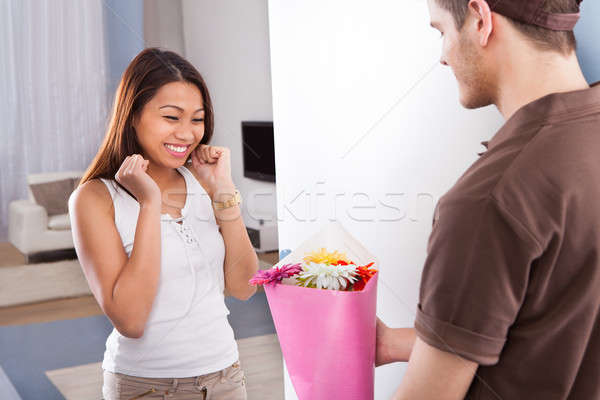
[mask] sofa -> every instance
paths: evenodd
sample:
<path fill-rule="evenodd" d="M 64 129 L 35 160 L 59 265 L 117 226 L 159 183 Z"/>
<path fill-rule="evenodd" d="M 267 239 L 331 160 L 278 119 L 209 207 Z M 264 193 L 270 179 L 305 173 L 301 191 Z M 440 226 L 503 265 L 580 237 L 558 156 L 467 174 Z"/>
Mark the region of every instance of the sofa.
<path fill-rule="evenodd" d="M 50 252 L 56 253 L 57 250 L 73 250 L 73 242 L 67 203 L 69 196 L 76 187 L 83 173 L 82 171 L 66 171 L 62 172 L 33 174 L 27 175 L 27 184 L 28 198 L 12 201 L 9 205 L 9 227 L 8 234 L 10 243 L 18 249 L 25 257 L 26 264 Z M 73 253 L 68 251 L 63 254 Z"/>

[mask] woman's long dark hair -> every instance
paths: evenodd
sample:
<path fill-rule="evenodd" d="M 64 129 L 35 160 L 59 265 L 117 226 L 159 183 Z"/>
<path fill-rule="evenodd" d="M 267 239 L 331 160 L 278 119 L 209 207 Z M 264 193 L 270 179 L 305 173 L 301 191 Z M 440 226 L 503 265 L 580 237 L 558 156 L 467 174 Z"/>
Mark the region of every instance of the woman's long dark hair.
<path fill-rule="evenodd" d="M 201 75 L 193 65 L 175 52 L 163 50 L 156 48 L 146 48 L 137 55 L 128 66 L 121 79 L 116 92 L 109 125 L 102 143 L 96 155 L 78 183 L 79 186 L 91 179 L 100 178 L 111 180 L 131 195 L 127 190 L 114 179 L 116 173 L 127 156 L 134 154 L 142 154 L 142 149 L 137 140 L 135 130 L 132 123 L 134 118 L 163 85 L 173 82 L 187 82 L 197 86 L 202 96 L 204 112 L 204 135 L 200 144 L 208 144 L 213 134 L 214 122 L 213 108 L 208 89 Z"/>

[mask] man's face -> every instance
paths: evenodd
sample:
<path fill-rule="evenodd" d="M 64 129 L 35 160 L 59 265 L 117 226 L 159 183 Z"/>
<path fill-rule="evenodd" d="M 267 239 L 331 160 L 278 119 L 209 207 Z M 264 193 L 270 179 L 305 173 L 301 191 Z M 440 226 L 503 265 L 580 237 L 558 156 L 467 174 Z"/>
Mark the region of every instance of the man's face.
<path fill-rule="evenodd" d="M 459 89 L 460 103 L 466 108 L 472 109 L 486 106 L 492 104 L 492 87 L 489 73 L 486 69 L 482 50 L 478 43 L 477 32 L 472 31 L 468 16 L 466 23 L 459 31 L 456 26 L 453 16 L 449 11 L 439 6 L 436 0 L 428 0 L 431 22 L 431 26 L 440 31 L 443 41 L 442 52 L 440 61 L 443 65 L 450 66 L 457 80 Z"/>

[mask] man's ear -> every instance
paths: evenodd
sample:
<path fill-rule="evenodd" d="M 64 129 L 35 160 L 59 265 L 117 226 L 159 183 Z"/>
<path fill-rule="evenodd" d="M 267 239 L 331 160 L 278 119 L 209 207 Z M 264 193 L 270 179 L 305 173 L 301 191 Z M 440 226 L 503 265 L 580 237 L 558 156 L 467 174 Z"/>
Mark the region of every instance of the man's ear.
<path fill-rule="evenodd" d="M 476 30 L 479 36 L 480 45 L 484 47 L 487 46 L 490 35 L 491 36 L 493 29 L 492 13 L 486 0 L 470 0 L 468 6 L 469 12 L 474 18 L 474 22 L 476 25 Z"/>

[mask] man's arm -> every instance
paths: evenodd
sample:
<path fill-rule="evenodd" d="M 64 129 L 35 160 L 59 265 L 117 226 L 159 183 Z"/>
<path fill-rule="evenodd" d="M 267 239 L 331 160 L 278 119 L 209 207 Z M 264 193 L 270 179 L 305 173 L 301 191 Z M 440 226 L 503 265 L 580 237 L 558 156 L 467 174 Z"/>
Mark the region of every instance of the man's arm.
<path fill-rule="evenodd" d="M 375 366 L 379 366 L 394 362 L 408 362 L 416 339 L 416 332 L 414 328 L 390 328 L 377 317 L 376 326 L 376 357 Z"/>
<path fill-rule="evenodd" d="M 399 388 L 394 396 L 393 400 L 417 399 L 422 400 L 463 400 L 466 394 L 478 367 L 477 363 L 465 359 L 449 351 L 442 351 L 426 343 L 417 336 L 415 328 L 390 328 L 377 317 L 377 325 L 376 366 L 382 365 L 394 362 L 409 362 L 407 370 Z"/>
<path fill-rule="evenodd" d="M 442 351 L 426 343 L 417 336 L 410 358 L 406 372 L 400 386 L 394 395 L 393 400 L 411 400 L 415 399 L 424 400 L 463 400 L 478 368 L 478 364 L 450 352 Z"/>

